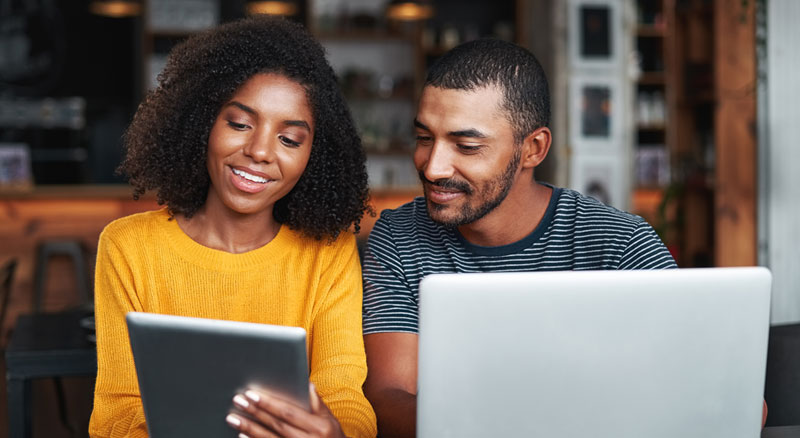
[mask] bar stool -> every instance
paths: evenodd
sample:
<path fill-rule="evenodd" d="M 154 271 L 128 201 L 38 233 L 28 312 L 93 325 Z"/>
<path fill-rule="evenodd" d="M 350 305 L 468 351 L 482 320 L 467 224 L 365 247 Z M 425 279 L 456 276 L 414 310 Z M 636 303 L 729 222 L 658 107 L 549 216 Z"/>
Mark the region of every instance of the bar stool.
<path fill-rule="evenodd" d="M 43 242 L 38 246 L 35 273 L 35 287 L 33 301 L 34 314 L 41 312 L 47 273 L 48 263 L 52 257 L 60 255 L 68 256 L 70 258 L 75 271 L 77 292 L 78 290 L 79 305 L 84 306 L 90 303 L 89 289 L 86 265 L 83 248 L 79 241 L 71 239 L 63 239 L 59 240 L 48 240 Z"/>
<path fill-rule="evenodd" d="M 79 432 L 69 423 L 65 393 L 61 377 L 94 376 L 97 370 L 95 345 L 88 341 L 85 330 L 80 326 L 80 321 L 87 316 L 87 310 L 76 309 L 64 312 L 29 314 L 19 316 L 7 350 L 5 351 L 8 410 L 8 433 L 10 438 L 30 438 L 32 434 L 32 381 L 39 379 L 54 379 L 59 417 L 62 425 L 73 436 L 78 436 Z"/>
<path fill-rule="evenodd" d="M 31 434 L 31 380 L 52 377 L 55 388 L 59 416 L 63 426 L 74 436 L 78 433 L 69 423 L 65 392 L 62 377 L 73 376 L 91 376 L 96 374 L 96 357 L 95 346 L 86 339 L 86 334 L 79 321 L 92 313 L 87 268 L 83 247 L 79 241 L 74 239 L 43 240 L 37 247 L 34 284 L 33 315 L 20 315 L 6 354 L 9 412 L 9 429 L 11 438 L 29 438 Z M 67 256 L 71 261 L 75 274 L 75 284 L 78 295 L 78 305 L 67 311 L 55 313 L 42 313 L 44 293 L 50 259 L 57 256 Z"/>
<path fill-rule="evenodd" d="M 6 341 L 4 329 L 6 315 L 8 310 L 8 306 L 13 284 L 14 275 L 17 263 L 17 259 L 13 258 L 6 262 L 0 270 L 0 349 L 4 348 Z"/>

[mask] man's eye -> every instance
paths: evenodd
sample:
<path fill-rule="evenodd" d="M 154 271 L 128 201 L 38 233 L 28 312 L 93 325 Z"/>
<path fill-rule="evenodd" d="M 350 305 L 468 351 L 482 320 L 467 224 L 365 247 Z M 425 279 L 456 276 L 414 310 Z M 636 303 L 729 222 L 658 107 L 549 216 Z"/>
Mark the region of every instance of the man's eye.
<path fill-rule="evenodd" d="M 467 153 L 473 153 L 478 152 L 481 148 L 483 146 L 477 145 L 469 145 L 457 144 L 457 148 L 458 147 L 460 151 Z"/>
<path fill-rule="evenodd" d="M 416 137 L 416 141 L 419 142 L 429 142 L 433 139 L 432 138 L 428 136 L 423 136 L 419 135 L 417 136 Z"/>

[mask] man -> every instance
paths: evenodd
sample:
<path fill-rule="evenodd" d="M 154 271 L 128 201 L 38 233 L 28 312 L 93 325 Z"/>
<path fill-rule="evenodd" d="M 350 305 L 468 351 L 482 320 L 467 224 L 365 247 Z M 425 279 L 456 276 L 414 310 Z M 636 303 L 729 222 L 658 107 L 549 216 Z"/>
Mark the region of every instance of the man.
<path fill-rule="evenodd" d="M 551 144 L 548 85 L 540 65 L 531 53 L 510 43 L 494 40 L 477 40 L 454 48 L 431 67 L 421 96 L 415 123 L 417 140 L 414 161 L 423 185 L 425 195 L 395 210 L 383 212 L 368 240 L 364 261 L 364 328 L 368 367 L 365 391 L 377 414 L 380 437 L 414 436 L 416 421 L 418 284 L 424 276 L 435 273 L 456 272 L 673 268 L 676 264 L 655 232 L 642 218 L 613 209 L 574 191 L 535 182 L 534 169 L 545 159 Z"/>

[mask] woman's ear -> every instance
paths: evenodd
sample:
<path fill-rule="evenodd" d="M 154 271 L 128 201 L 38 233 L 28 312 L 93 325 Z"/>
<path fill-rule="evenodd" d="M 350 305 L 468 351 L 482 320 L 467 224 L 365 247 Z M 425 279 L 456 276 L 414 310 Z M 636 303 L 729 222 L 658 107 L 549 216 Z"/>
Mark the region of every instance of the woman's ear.
<path fill-rule="evenodd" d="M 540 164 L 546 157 L 549 151 L 552 139 L 552 134 L 548 127 L 540 127 L 527 136 L 523 141 L 521 163 L 523 168 L 534 168 Z"/>

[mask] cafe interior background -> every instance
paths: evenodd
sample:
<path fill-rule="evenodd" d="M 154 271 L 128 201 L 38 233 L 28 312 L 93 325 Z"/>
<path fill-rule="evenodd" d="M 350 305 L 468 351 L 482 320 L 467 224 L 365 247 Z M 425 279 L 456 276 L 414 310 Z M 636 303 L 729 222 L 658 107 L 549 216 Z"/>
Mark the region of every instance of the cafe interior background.
<path fill-rule="evenodd" d="M 399 205 L 422 193 L 411 160 L 415 105 L 427 66 L 450 47 L 481 36 L 494 36 L 526 46 L 539 58 L 551 83 L 554 143 L 549 157 L 537 171 L 537 179 L 579 190 L 616 207 L 644 216 L 655 228 L 681 267 L 765 265 L 773 271 L 772 329 L 794 328 L 790 337 L 771 339 L 766 392 L 771 424 L 800 424 L 798 372 L 788 373 L 790 359 L 799 370 L 800 262 L 800 177 L 794 168 L 798 161 L 800 87 L 795 73 L 800 65 L 799 3 L 794 0 L 499 0 L 469 1 L 307 0 L 285 1 L 206 0 L 0 0 L 0 265 L 13 274 L 0 293 L 0 350 L 8 347 L 19 315 L 91 308 L 92 272 L 98 234 L 111 219 L 158 207 L 152 195 L 135 202 L 123 178 L 113 172 L 121 159 L 121 136 L 143 95 L 154 86 L 171 47 L 196 32 L 253 13 L 281 14 L 306 24 L 324 45 L 358 125 L 367 152 L 372 201 L 378 211 Z M 33 437 L 85 436 L 91 406 L 92 376 L 35 380 L 31 386 Z M 9 418 L 4 383 L 0 383 L 0 437 L 6 436 Z M 372 225 L 372 218 L 358 237 L 363 241 Z"/>

